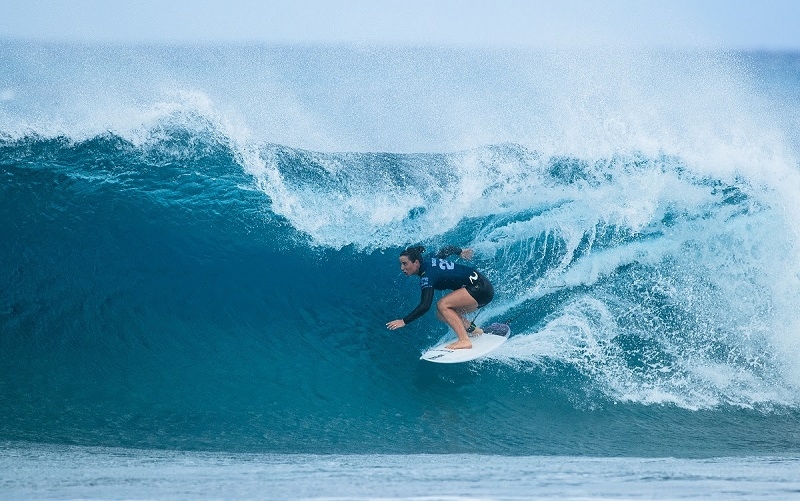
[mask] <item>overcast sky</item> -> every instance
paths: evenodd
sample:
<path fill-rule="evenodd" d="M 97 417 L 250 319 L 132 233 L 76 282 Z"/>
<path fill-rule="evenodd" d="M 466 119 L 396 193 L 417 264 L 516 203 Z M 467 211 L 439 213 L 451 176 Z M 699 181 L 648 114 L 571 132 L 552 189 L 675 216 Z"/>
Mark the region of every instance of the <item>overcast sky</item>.
<path fill-rule="evenodd" d="M 243 0 L 0 0 L 0 37 L 17 39 L 119 42 L 161 42 L 262 41 L 272 43 L 339 43 L 408 44 L 507 47 L 545 47 L 581 46 L 706 47 L 766 49 L 800 49 L 800 0 L 531 0 L 461 0 L 352 0 L 311 1 Z"/>

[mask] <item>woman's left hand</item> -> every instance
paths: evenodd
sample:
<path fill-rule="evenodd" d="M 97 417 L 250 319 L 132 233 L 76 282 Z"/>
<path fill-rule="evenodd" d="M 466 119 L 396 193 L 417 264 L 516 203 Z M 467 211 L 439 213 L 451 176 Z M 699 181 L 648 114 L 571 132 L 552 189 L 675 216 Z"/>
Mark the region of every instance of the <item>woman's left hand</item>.
<path fill-rule="evenodd" d="M 387 323 L 386 325 L 389 330 L 395 330 L 403 327 L 407 324 L 401 319 L 397 319 Z"/>

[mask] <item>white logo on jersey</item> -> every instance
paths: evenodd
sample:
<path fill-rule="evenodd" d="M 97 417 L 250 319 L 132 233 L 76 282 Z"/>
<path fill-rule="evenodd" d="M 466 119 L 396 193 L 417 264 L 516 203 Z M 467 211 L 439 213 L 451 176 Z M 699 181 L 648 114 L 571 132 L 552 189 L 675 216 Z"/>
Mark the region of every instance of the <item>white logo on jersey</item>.
<path fill-rule="evenodd" d="M 437 266 L 442 270 L 452 270 L 455 268 L 455 264 L 447 261 L 443 259 L 432 258 L 432 266 L 436 267 Z"/>

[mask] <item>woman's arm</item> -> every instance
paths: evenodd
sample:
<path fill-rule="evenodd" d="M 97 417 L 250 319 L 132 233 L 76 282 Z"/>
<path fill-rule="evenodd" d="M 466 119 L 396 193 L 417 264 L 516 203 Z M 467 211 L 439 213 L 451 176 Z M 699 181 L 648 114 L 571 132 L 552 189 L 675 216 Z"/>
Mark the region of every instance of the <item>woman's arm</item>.
<path fill-rule="evenodd" d="M 432 304 L 434 295 L 434 289 L 431 287 L 427 287 L 422 290 L 420 304 L 410 313 L 402 319 L 392 321 L 386 324 L 391 331 L 405 326 L 425 314 L 430 308 Z"/>
<path fill-rule="evenodd" d="M 472 249 L 467 248 L 463 249 L 459 247 L 455 246 L 447 246 L 438 251 L 436 257 L 440 259 L 444 259 L 452 255 L 458 255 L 463 258 L 467 260 L 471 259 L 474 253 Z"/>

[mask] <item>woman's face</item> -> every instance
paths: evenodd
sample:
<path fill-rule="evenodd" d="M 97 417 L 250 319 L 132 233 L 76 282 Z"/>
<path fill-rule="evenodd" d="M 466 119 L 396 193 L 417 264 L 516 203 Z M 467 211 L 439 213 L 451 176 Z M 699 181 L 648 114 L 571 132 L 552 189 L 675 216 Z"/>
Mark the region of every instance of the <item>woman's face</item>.
<path fill-rule="evenodd" d="M 419 271 L 420 265 L 420 261 L 411 261 L 408 256 L 400 256 L 399 260 L 401 267 L 401 271 L 407 276 L 416 275 Z"/>

